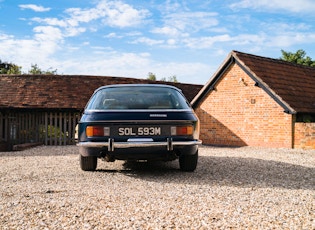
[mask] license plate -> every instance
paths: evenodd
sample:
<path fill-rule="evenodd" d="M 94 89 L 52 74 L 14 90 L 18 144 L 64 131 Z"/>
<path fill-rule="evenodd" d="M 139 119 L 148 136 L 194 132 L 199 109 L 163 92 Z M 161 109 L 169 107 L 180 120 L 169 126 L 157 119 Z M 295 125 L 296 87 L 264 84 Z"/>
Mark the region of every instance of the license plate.
<path fill-rule="evenodd" d="M 119 128 L 118 129 L 118 135 L 121 136 L 156 136 L 161 135 L 161 127 L 121 127 Z"/>

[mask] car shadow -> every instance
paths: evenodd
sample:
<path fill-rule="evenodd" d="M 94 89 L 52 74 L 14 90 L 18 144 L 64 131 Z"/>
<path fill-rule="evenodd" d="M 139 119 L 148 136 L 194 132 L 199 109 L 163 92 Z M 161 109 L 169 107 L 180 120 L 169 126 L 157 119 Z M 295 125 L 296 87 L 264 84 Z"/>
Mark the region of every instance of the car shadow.
<path fill-rule="evenodd" d="M 282 162 L 252 158 L 228 157 L 199 156 L 198 166 L 195 172 L 183 172 L 179 170 L 178 161 L 168 162 L 128 162 L 123 165 L 123 169 L 117 171 L 127 176 L 160 183 L 193 184 L 204 185 L 208 184 L 221 186 L 248 187 L 248 188 L 255 187 L 265 188 L 274 187 L 289 189 L 304 189 L 315 190 L 315 168 L 301 166 Z M 114 170 L 106 170 L 112 172 Z"/>

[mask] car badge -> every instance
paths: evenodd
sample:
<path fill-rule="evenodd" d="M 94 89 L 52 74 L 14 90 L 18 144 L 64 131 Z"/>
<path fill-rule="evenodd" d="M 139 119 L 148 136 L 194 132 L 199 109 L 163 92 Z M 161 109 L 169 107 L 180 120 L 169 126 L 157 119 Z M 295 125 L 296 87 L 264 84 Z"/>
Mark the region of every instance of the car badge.
<path fill-rule="evenodd" d="M 167 117 L 167 114 L 150 114 L 150 117 Z"/>

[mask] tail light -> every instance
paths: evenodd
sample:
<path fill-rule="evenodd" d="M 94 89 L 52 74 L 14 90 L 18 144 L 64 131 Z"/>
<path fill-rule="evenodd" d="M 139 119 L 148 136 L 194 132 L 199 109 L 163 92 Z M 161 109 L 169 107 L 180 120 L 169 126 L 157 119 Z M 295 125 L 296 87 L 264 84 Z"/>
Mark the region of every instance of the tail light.
<path fill-rule="evenodd" d="M 172 126 L 171 129 L 171 135 L 176 136 L 189 135 L 187 136 L 192 135 L 193 135 L 194 131 L 194 130 L 193 126 L 189 125 L 191 126 Z"/>
<path fill-rule="evenodd" d="M 86 136 L 89 137 L 96 137 L 109 136 L 110 134 L 110 129 L 109 127 L 97 126 L 87 126 L 86 129 Z"/>

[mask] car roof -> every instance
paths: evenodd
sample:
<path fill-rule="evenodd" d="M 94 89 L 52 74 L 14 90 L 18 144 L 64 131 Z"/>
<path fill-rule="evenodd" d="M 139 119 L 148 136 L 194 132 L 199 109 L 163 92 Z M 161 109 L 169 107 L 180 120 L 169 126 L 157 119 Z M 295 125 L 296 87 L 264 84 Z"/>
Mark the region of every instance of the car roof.
<path fill-rule="evenodd" d="M 174 86 L 163 84 L 114 84 L 112 85 L 108 85 L 100 87 L 99 88 L 95 90 L 95 92 L 100 90 L 103 89 L 110 88 L 114 88 L 133 87 L 146 87 L 163 88 L 171 88 L 176 90 L 182 92 L 182 90 Z"/>

